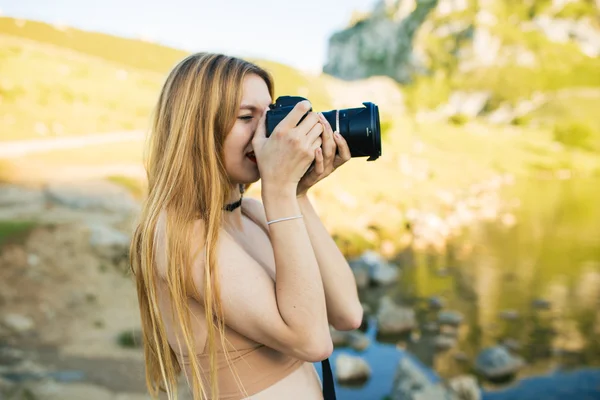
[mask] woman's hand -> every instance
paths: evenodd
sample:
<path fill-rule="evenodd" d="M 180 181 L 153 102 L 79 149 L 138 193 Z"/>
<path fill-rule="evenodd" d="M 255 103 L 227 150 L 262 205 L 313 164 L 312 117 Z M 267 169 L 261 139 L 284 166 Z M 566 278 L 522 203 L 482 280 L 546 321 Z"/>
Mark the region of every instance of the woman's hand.
<path fill-rule="evenodd" d="M 338 132 L 333 132 L 332 128 L 329 123 L 323 115 L 318 113 L 321 122 L 325 128 L 322 137 L 322 147 L 315 151 L 315 164 L 301 179 L 297 187 L 297 197 L 305 195 L 309 189 L 351 158 L 351 154 L 346 141 Z"/>
<path fill-rule="evenodd" d="M 322 143 L 321 135 L 324 128 L 318 114 L 311 112 L 298 124 L 301 118 L 310 110 L 311 106 L 308 101 L 302 101 L 296 105 L 288 115 L 277 125 L 269 138 L 266 137 L 266 128 L 265 123 L 266 111 L 259 122 L 252 141 L 253 148 L 257 161 L 263 186 L 267 185 L 271 187 L 282 188 L 291 188 L 295 191 L 300 180 L 316 157 L 315 153 L 320 147 Z"/>

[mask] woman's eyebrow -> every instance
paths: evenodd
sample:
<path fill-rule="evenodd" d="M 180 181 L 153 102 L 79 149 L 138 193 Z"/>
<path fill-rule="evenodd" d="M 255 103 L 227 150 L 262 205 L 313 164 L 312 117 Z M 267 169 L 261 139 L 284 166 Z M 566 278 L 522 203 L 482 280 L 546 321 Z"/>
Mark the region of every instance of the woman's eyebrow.
<path fill-rule="evenodd" d="M 240 110 L 249 110 L 253 111 L 253 112 L 257 110 L 257 107 L 256 107 L 252 105 L 247 104 L 243 104 L 240 106 Z"/>

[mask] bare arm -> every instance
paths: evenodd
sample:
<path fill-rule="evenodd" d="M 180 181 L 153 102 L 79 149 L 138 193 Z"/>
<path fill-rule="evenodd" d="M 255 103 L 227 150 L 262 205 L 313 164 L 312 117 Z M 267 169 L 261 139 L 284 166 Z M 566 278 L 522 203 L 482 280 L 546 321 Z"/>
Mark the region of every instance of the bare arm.
<path fill-rule="evenodd" d="M 324 292 L 319 270 L 303 219 L 297 219 L 270 225 L 270 234 L 275 255 L 276 269 L 276 282 L 272 279 L 262 267 L 242 249 L 224 229 L 220 234 L 217 258 L 222 301 L 226 324 L 244 336 L 281 352 L 306 361 L 314 362 L 329 357 L 333 348 L 328 327 Z M 290 193 L 275 191 L 271 194 L 263 193 L 265 207 L 271 219 L 300 214 L 300 210 L 294 191 Z M 200 294 L 204 297 L 203 271 L 204 267 L 204 251 L 194 261 L 193 272 L 194 280 Z M 194 232 L 194 241 L 200 244 L 203 233 L 204 225 L 202 221 L 197 221 Z"/>
<path fill-rule="evenodd" d="M 314 209 L 307 195 L 298 197 L 298 202 L 300 206 L 319 267 L 326 297 L 328 319 L 332 326 L 339 330 L 350 330 L 357 329 L 362 322 L 363 310 L 358 297 L 356 282 L 353 274 L 346 260 Z"/>
<path fill-rule="evenodd" d="M 276 267 L 276 295 L 281 317 L 290 328 L 307 335 L 317 335 L 321 341 L 330 341 L 324 289 L 317 261 L 311 245 L 310 239 L 304 219 L 294 219 L 275 223 L 269 226 L 269 230 L 274 252 Z M 297 200 L 295 188 L 287 190 L 283 188 L 271 188 L 267 186 L 263 188 L 262 194 L 267 220 L 282 218 L 301 215 L 301 210 Z"/>

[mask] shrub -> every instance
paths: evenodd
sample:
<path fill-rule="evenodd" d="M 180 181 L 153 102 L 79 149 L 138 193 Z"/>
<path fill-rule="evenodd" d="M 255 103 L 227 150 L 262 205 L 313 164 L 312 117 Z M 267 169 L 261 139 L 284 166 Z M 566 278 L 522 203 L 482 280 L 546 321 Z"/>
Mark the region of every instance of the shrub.
<path fill-rule="evenodd" d="M 469 117 L 466 115 L 461 113 L 457 113 L 449 117 L 448 121 L 453 124 L 456 125 L 460 126 L 465 125 L 468 121 L 469 123 Z"/>
<path fill-rule="evenodd" d="M 553 134 L 554 140 L 570 148 L 577 148 L 587 150 L 592 150 L 591 140 L 594 135 L 594 132 L 592 127 L 584 123 L 578 122 L 568 122 L 566 123 L 559 123 L 555 125 Z"/>

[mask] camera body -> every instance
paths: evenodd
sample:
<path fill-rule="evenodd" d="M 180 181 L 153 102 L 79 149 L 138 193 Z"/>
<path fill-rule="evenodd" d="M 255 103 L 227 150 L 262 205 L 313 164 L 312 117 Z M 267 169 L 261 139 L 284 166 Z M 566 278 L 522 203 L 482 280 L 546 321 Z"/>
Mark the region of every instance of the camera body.
<path fill-rule="evenodd" d="M 325 111 L 323 114 L 334 130 L 339 132 L 348 144 L 350 151 L 352 157 L 369 157 L 367 161 L 375 161 L 381 154 L 381 143 L 379 110 L 375 104 L 368 102 L 363 102 L 364 107 L 338 110 Z M 275 103 L 270 105 L 266 115 L 266 136 L 269 137 L 275 128 L 289 113 L 294 108 L 296 104 L 307 99 L 299 96 L 281 96 L 276 99 Z M 300 122 L 308 115 L 305 113 Z"/>

